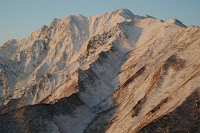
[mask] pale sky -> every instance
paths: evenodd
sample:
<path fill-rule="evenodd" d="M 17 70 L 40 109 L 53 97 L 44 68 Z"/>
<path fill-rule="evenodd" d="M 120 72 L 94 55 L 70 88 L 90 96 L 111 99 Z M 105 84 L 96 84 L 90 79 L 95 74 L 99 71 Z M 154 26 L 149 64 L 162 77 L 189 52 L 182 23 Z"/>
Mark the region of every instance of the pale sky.
<path fill-rule="evenodd" d="M 70 1 L 66 0 L 0 0 L 0 45 L 4 44 L 8 39 L 18 39 L 26 37 L 30 35 L 34 31 L 38 29 L 43 25 L 49 25 L 54 18 L 63 18 L 70 15 L 81 14 L 87 16 L 99 14 L 105 12 L 110 12 L 114 10 L 122 8 L 126 8 L 133 12 L 133 14 L 138 15 L 142 15 L 147 14 L 159 19 L 166 21 L 171 18 L 175 18 L 183 22 L 186 26 L 193 25 L 200 26 L 200 0 L 74 0 Z"/>

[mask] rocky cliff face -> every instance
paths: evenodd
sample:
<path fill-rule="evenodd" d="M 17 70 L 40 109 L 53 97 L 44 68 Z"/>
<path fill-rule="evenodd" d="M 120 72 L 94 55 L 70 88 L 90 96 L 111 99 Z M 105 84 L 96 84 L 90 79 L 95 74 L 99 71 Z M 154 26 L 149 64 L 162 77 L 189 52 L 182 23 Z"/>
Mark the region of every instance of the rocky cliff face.
<path fill-rule="evenodd" d="M 167 132 L 184 131 L 199 132 L 200 110 L 199 102 L 200 62 L 200 37 L 200 28 L 193 26 L 187 27 L 177 20 L 171 19 L 167 22 L 148 16 L 139 16 L 135 15 L 126 9 L 120 9 L 110 13 L 106 13 L 95 16 L 85 17 L 80 15 L 72 16 L 61 19 L 54 19 L 50 26 L 44 26 L 39 30 L 32 33 L 29 37 L 19 40 L 10 40 L 0 48 L 0 105 L 1 103 L 0 128 L 1 132 L 64 132 L 77 133 L 106 132 L 110 133 L 133 132 Z M 188 112 L 190 117 L 185 117 L 184 111 Z M 183 127 L 187 124 L 187 128 Z"/>

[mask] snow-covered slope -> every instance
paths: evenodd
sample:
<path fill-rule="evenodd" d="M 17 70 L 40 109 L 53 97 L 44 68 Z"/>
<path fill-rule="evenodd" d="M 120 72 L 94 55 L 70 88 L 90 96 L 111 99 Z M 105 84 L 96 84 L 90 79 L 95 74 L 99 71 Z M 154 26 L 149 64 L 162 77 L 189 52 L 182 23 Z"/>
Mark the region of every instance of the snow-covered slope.
<path fill-rule="evenodd" d="M 39 102 L 47 96 L 51 94 L 69 78 L 76 71 L 87 63 L 89 65 L 88 61 L 93 62 L 92 59 L 95 60 L 100 52 L 109 49 L 110 45 L 117 37 L 121 32 L 117 25 L 119 23 L 133 19 L 135 17 L 130 11 L 121 9 L 110 13 L 105 13 L 100 15 L 88 17 L 88 18 L 80 15 L 74 16 L 70 16 L 60 20 L 55 18 L 49 27 L 44 26 L 39 30 L 34 32 L 28 37 L 24 39 L 20 40 L 11 40 L 7 42 L 1 48 L 0 52 L 1 62 L 1 89 L 2 93 L 1 100 L 0 104 L 6 105 L 11 99 L 16 99 L 23 97 L 26 99 L 24 104 L 34 104 Z M 89 50 L 89 45 L 93 45 L 90 42 L 101 37 L 97 45 Z M 108 33 L 114 36 L 109 38 L 108 37 Z M 127 47 L 133 47 L 128 45 L 127 43 Z"/>
<path fill-rule="evenodd" d="M 0 97 L 1 111 L 0 119 L 1 131 L 16 132 L 71 132 L 75 133 L 84 132 L 110 132 L 114 133 L 147 131 L 148 128 L 141 130 L 144 126 L 175 109 L 185 101 L 188 96 L 199 90 L 200 75 L 200 56 L 199 52 L 200 46 L 200 28 L 193 26 L 187 27 L 175 18 L 165 22 L 147 15 L 143 16 L 136 16 L 127 9 L 120 9 L 115 11 L 94 16 L 87 17 L 80 15 L 71 16 L 61 19 L 54 19 L 50 26 L 42 26 L 42 28 L 32 33 L 29 37 L 19 40 L 8 40 L 0 49 Z M 35 125 L 39 128 L 34 129 Z"/>

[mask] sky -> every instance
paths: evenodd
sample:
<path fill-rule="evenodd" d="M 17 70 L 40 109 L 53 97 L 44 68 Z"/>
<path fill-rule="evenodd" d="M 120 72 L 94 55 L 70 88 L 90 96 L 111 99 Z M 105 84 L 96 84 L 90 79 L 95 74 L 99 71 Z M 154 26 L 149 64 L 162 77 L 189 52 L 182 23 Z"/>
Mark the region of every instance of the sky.
<path fill-rule="evenodd" d="M 0 45 L 2 45 L 9 39 L 20 39 L 28 36 L 34 31 L 41 28 L 42 25 L 50 25 L 51 21 L 55 18 L 63 18 L 70 15 L 81 14 L 85 16 L 95 15 L 100 14 L 106 12 L 110 12 L 122 8 L 126 8 L 133 12 L 133 14 L 138 15 L 143 15 L 147 14 L 159 19 L 166 21 L 171 18 L 175 18 L 179 20 L 188 26 L 193 25 L 200 26 L 200 0 L 69 0 L 9 0 L 0 0 Z"/>

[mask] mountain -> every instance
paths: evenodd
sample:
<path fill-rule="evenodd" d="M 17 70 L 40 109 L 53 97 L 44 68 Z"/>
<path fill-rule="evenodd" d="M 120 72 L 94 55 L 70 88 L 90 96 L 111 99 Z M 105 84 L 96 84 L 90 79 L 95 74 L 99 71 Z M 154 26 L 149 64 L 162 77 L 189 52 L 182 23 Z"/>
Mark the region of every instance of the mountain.
<path fill-rule="evenodd" d="M 42 28 L 32 33 L 29 37 L 18 40 L 8 40 L 0 49 L 0 132 L 25 133 L 36 133 L 40 132 L 55 133 L 101 133 L 105 132 L 110 133 L 159 132 L 200 132 L 200 52 L 200 28 L 193 26 L 187 27 L 178 20 L 172 19 L 165 22 L 148 15 L 142 16 L 135 15 L 127 9 L 120 9 L 115 11 L 94 16 L 86 17 L 79 14 L 66 17 L 62 19 L 54 19 L 50 26 L 42 26 Z"/>

